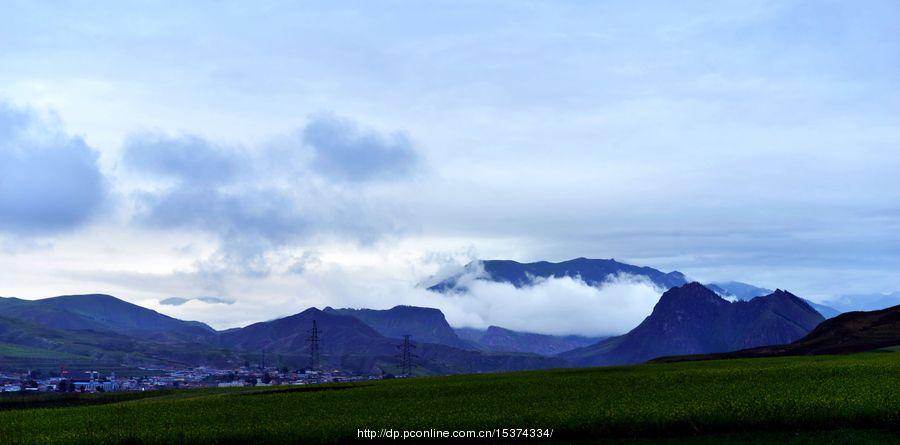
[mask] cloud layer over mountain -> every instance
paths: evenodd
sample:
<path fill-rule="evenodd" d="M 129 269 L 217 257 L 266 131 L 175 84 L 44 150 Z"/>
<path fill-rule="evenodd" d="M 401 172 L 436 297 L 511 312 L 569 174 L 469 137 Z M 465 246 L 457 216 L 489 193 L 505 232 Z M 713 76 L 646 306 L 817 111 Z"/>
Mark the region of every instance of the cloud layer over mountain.
<path fill-rule="evenodd" d="M 208 321 L 217 328 L 233 327 L 263 319 L 290 315 L 312 306 L 323 306 L 385 309 L 401 304 L 441 309 L 451 326 L 482 328 L 495 325 L 515 330 L 546 334 L 600 336 L 621 334 L 634 327 L 649 314 L 663 292 L 643 277 L 619 275 L 594 288 L 578 278 L 553 278 L 536 280 L 531 286 L 516 288 L 512 284 L 481 280 L 478 270 L 468 270 L 460 279 L 460 284 L 467 288 L 467 292 L 445 294 L 429 291 L 402 275 L 402 268 L 394 268 L 394 274 L 377 273 L 365 267 L 350 268 L 334 265 L 317 265 L 312 271 L 291 278 L 289 287 L 302 290 L 297 295 L 278 294 L 270 299 L 236 298 L 235 302 L 227 307 L 200 299 L 193 299 L 176 306 L 151 300 L 142 303 L 179 318 L 191 316 Z M 455 271 L 463 271 L 461 265 Z"/>
<path fill-rule="evenodd" d="M 662 292 L 647 280 L 623 274 L 597 287 L 589 286 L 581 280 L 567 277 L 540 279 L 530 286 L 518 288 L 508 283 L 501 283 L 464 277 L 468 291 L 462 294 L 455 294 L 421 297 L 421 303 L 442 309 L 453 326 L 483 328 L 494 325 L 514 330 L 547 334 L 564 335 L 575 334 L 589 336 L 617 335 L 628 331 L 639 323 L 649 314 Z"/>

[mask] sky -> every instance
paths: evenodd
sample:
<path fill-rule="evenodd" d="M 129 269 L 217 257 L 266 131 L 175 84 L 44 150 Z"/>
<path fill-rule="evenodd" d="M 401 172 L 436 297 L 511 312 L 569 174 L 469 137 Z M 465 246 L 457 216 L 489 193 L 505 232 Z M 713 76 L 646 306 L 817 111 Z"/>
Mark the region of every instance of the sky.
<path fill-rule="evenodd" d="M 738 280 L 823 301 L 845 294 L 900 292 L 900 9 L 896 1 L 660 1 L 515 1 L 355 2 L 1 2 L 0 13 L 0 295 L 33 298 L 76 293 L 106 293 L 183 318 L 199 319 L 221 329 L 294 313 L 310 306 L 390 307 L 399 303 L 440 306 L 453 324 L 481 327 L 491 324 L 538 332 L 599 334 L 621 333 L 648 313 L 659 294 L 645 282 L 620 277 L 597 290 L 576 281 L 546 282 L 525 291 L 489 285 L 458 302 L 426 293 L 419 283 L 476 259 L 563 260 L 579 257 L 605 258 L 681 272 L 698 281 Z M 159 303 L 167 298 L 219 297 L 176 306 Z"/>

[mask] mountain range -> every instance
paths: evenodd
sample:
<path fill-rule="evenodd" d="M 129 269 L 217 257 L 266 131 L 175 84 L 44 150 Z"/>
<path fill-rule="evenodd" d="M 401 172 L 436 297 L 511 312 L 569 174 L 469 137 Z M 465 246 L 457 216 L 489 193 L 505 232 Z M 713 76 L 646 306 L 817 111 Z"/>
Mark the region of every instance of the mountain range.
<path fill-rule="evenodd" d="M 486 329 L 464 328 L 453 329 L 439 309 L 408 306 L 397 306 L 386 310 L 360 309 L 337 309 L 326 307 L 323 312 L 357 318 L 385 337 L 400 339 L 409 334 L 415 341 L 449 346 L 461 349 L 498 353 L 529 353 L 549 356 L 597 342 L 601 338 L 572 335 L 568 336 L 549 335 L 515 331 L 496 326 L 490 326 Z"/>
<path fill-rule="evenodd" d="M 240 329 L 224 332 L 220 338 L 221 345 L 232 349 L 250 351 L 260 351 L 267 356 L 269 361 L 277 359 L 280 363 L 303 367 L 309 363 L 309 331 L 315 319 L 319 333 L 320 360 L 323 367 L 350 370 L 357 372 L 373 372 L 395 368 L 401 342 L 397 339 L 386 337 L 356 317 L 342 314 L 334 309 L 327 311 L 311 308 L 298 314 L 272 321 L 256 323 Z M 529 354 L 495 354 L 458 348 L 442 344 L 414 341 L 415 354 L 420 368 L 428 373 L 444 374 L 511 371 L 565 366 L 565 362 L 560 359 Z M 400 310 L 387 312 L 411 314 L 436 311 L 443 320 L 443 315 L 436 309 L 400 307 Z"/>
<path fill-rule="evenodd" d="M 459 281 L 465 274 L 475 274 L 477 279 L 511 284 L 516 287 L 531 286 L 536 278 L 577 278 L 592 286 L 599 286 L 617 275 L 626 275 L 644 277 L 661 289 L 666 289 L 688 283 L 686 277 L 680 272 L 675 271 L 667 273 L 648 267 L 636 266 L 619 262 L 613 259 L 596 259 L 578 258 L 556 263 L 543 261 L 531 263 L 521 263 L 509 260 L 485 260 L 471 262 L 464 267 L 463 271 L 428 287 L 429 290 L 437 292 L 465 292 L 465 285 Z"/>
<path fill-rule="evenodd" d="M 309 364 L 308 332 L 315 319 L 320 330 L 321 365 L 360 373 L 373 373 L 394 367 L 400 341 L 383 335 L 355 317 L 311 308 L 291 316 L 219 332 L 202 323 L 179 320 L 107 295 L 74 295 L 36 300 L 0 298 L 0 368 L 20 368 L 74 366 L 106 367 L 159 366 L 192 366 L 205 365 L 232 367 L 248 362 L 303 367 Z M 415 339 L 417 364 L 422 372 L 434 374 L 511 371 L 566 366 L 562 359 L 533 354 L 497 353 L 425 342 Z M 401 307 L 397 312 L 404 314 L 424 313 L 437 316 L 446 324 L 441 313 L 434 309 Z M 462 343 L 450 328 L 449 332 L 457 342 Z"/>
<path fill-rule="evenodd" d="M 533 353 L 544 355 L 553 355 L 593 344 L 603 339 L 603 337 L 590 337 L 575 335 L 559 336 L 515 331 L 497 326 L 490 326 L 486 329 L 461 328 L 455 329 L 460 338 L 470 341 L 482 349 L 499 352 L 499 351 Z"/>
<path fill-rule="evenodd" d="M 179 320 L 107 295 L 97 294 L 71 295 L 35 300 L 26 300 L 14 298 L 0 298 L 0 316 L 23 320 L 57 329 L 114 333 L 121 334 L 143 339 L 170 340 L 202 340 L 216 333 L 211 327 L 201 322 Z"/>
<path fill-rule="evenodd" d="M 843 354 L 891 348 L 896 349 L 900 348 L 900 305 L 875 311 L 859 311 L 845 313 L 821 323 L 807 335 L 791 343 L 765 346 L 715 354 L 707 354 L 665 357 L 660 358 L 654 361 L 668 362 L 694 360 L 765 357 L 795 355 Z"/>
<path fill-rule="evenodd" d="M 0 314 L 0 369 L 55 369 L 61 366 L 68 366 L 97 368 L 180 365 L 184 364 L 226 366 L 237 363 L 238 359 L 232 351 L 224 350 L 206 341 L 172 340 L 166 334 L 157 339 L 142 338 L 109 331 L 62 329 Z"/>
<path fill-rule="evenodd" d="M 459 338 L 457 334 L 447 321 L 443 313 L 438 309 L 408 306 L 396 306 L 387 310 L 359 309 L 336 309 L 329 307 L 324 308 L 325 313 L 349 316 L 358 319 L 385 337 L 400 339 L 407 335 L 419 342 L 439 344 L 456 347 L 463 349 L 475 349 L 472 344 Z"/>
<path fill-rule="evenodd" d="M 686 284 L 690 281 L 679 271 L 665 272 L 650 267 L 630 265 L 611 259 L 598 259 L 578 258 L 556 263 L 544 261 L 531 263 L 521 263 L 509 260 L 487 260 L 470 262 L 458 273 L 429 286 L 428 290 L 441 293 L 462 293 L 467 291 L 463 277 L 470 276 L 477 280 L 507 283 L 519 288 L 535 284 L 536 280 L 551 278 L 567 278 L 579 279 L 591 286 L 600 286 L 618 276 L 630 276 L 645 279 L 663 291 Z M 760 296 L 771 294 L 772 290 L 736 281 L 727 281 L 704 284 L 710 289 L 725 298 L 745 301 Z M 825 318 L 830 318 L 842 312 L 835 308 L 805 300 Z"/>
<path fill-rule="evenodd" d="M 641 363 L 657 357 L 730 351 L 764 345 L 788 343 L 804 336 L 825 319 L 803 300 L 787 292 L 778 290 L 767 296 L 732 302 L 724 299 L 708 288 L 698 283 L 690 283 L 683 286 L 670 289 L 663 294 L 650 315 L 638 326 L 626 334 L 608 339 L 587 347 L 565 352 L 559 356 L 576 365 L 585 366 L 619 365 Z"/>
<path fill-rule="evenodd" d="M 733 281 L 727 282 L 717 282 L 704 285 L 724 298 L 730 298 L 744 301 L 748 301 L 756 297 L 768 295 L 774 292 L 769 289 L 759 287 L 745 283 Z M 837 316 L 842 312 L 830 306 L 817 303 L 804 299 L 809 305 L 827 319 Z"/>
<path fill-rule="evenodd" d="M 521 263 L 497 260 L 470 264 L 466 269 L 478 273 L 477 279 L 498 281 L 524 288 L 546 277 L 576 277 L 596 286 L 619 274 L 641 275 L 665 291 L 644 321 L 626 334 L 608 338 L 544 335 L 490 326 L 485 329 L 453 328 L 439 309 L 399 305 L 390 309 L 310 308 L 290 316 L 219 332 L 200 322 L 179 320 L 105 294 L 73 295 L 34 300 L 0 297 L 0 368 L 22 369 L 81 365 L 93 367 L 174 366 L 206 365 L 232 367 L 249 362 L 302 368 L 309 364 L 309 332 L 314 321 L 319 325 L 321 365 L 359 373 L 393 372 L 397 365 L 398 348 L 406 334 L 412 336 L 418 373 L 435 374 L 506 371 L 554 367 L 611 365 L 639 363 L 659 357 L 723 353 L 748 350 L 770 355 L 775 347 L 780 351 L 853 350 L 894 342 L 893 331 L 880 327 L 898 316 L 889 311 L 881 315 L 843 314 L 823 323 L 822 308 L 781 289 L 773 291 L 739 282 L 701 284 L 687 281 L 683 274 L 630 265 L 611 260 L 578 259 L 559 263 Z M 447 293 L 466 292 L 462 274 L 429 287 L 434 291 Z M 842 346 L 832 350 L 813 338 L 800 346 L 782 347 L 812 334 Z M 191 299 L 177 299 L 170 304 L 183 304 Z M 855 343 L 857 336 L 868 340 Z"/>

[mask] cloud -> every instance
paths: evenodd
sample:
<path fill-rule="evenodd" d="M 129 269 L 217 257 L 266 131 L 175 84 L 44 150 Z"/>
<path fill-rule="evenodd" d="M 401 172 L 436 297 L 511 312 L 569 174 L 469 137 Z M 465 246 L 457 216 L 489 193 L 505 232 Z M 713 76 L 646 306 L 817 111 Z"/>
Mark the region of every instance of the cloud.
<path fill-rule="evenodd" d="M 238 300 L 233 303 L 224 304 L 216 302 L 211 302 L 196 298 L 192 298 L 181 304 L 175 305 L 167 304 L 160 300 L 150 299 L 135 301 L 143 306 L 182 320 L 194 320 L 206 323 L 216 329 L 225 329 L 244 326 L 261 321 L 271 320 L 271 306 L 275 306 L 279 303 L 283 304 L 287 301 L 273 302 L 266 302 L 270 304 L 261 304 L 248 300 Z"/>
<path fill-rule="evenodd" d="M 0 231 L 23 235 L 43 234 L 67 230 L 82 225 L 99 211 L 108 193 L 107 183 L 98 166 L 98 153 L 80 138 L 66 134 L 56 116 L 40 116 L 35 111 L 19 109 L 0 102 Z"/>
<path fill-rule="evenodd" d="M 218 184 L 232 182 L 241 170 L 245 155 L 239 151 L 216 145 L 205 139 L 192 135 L 184 135 L 172 137 L 159 133 L 145 133 L 130 136 L 125 145 L 122 162 L 133 171 L 146 175 L 172 178 L 182 182 L 181 186 L 199 184 Z"/>
<path fill-rule="evenodd" d="M 309 306 L 324 306 L 385 309 L 401 304 L 441 309 L 451 326 L 482 328 L 495 325 L 515 330 L 556 335 L 575 334 L 593 336 L 616 335 L 624 333 L 638 325 L 652 310 L 663 291 L 642 277 L 623 275 L 616 276 L 598 286 L 590 286 L 580 279 L 567 277 L 536 280 L 531 286 L 517 288 L 511 284 L 478 279 L 480 275 L 477 270 L 468 270 L 460 280 L 460 284 L 467 288 L 466 292 L 444 294 L 430 291 L 414 284 L 416 276 L 408 275 L 409 270 L 398 266 L 394 273 L 372 269 L 368 266 L 348 267 L 332 264 L 323 264 L 292 281 L 291 287 L 304 290 L 303 296 L 295 299 L 292 306 L 277 308 L 283 311 L 299 311 Z M 282 312 L 281 316 L 288 315 L 292 312 Z"/>
<path fill-rule="evenodd" d="M 468 291 L 455 294 L 441 294 L 423 299 L 421 303 L 441 308 L 452 325 L 459 327 L 485 328 L 493 324 L 509 329 L 557 335 L 568 335 L 573 334 L 597 336 L 622 334 L 637 326 L 652 310 L 663 291 L 644 278 L 626 275 L 616 276 L 596 287 L 588 285 L 580 279 L 571 277 L 537 279 L 532 285 L 518 288 L 510 284 L 477 279 L 477 273 L 468 273 L 459 281 Z"/>
<path fill-rule="evenodd" d="M 362 129 L 352 122 L 327 114 L 322 114 L 311 119 L 302 132 L 303 140 L 313 151 L 312 167 L 318 172 L 330 177 L 351 182 L 359 182 L 377 179 L 393 179 L 409 175 L 418 163 L 417 154 L 407 136 L 398 132 L 388 135 L 382 135 L 373 131 Z"/>
<path fill-rule="evenodd" d="M 486 328 L 493 325 L 515 330 L 554 335 L 571 335 L 602 336 L 622 334 L 634 328 L 650 313 L 663 291 L 643 278 L 625 275 L 617 276 L 599 286 L 591 286 L 579 279 L 567 277 L 536 280 L 532 286 L 517 288 L 511 284 L 475 279 L 473 274 L 462 279 L 468 290 L 463 293 L 445 294 L 428 291 L 421 287 L 408 287 L 398 286 L 387 289 L 374 288 L 370 285 L 363 289 L 352 290 L 353 284 L 343 286 L 333 283 L 328 284 L 330 292 L 329 301 L 348 302 L 354 307 L 367 307 L 386 308 L 399 304 L 438 308 L 444 313 L 449 323 L 455 327 Z"/>
<path fill-rule="evenodd" d="M 367 185 L 360 182 L 344 183 L 351 176 L 355 182 L 411 169 L 415 154 L 406 137 L 395 135 L 386 138 L 370 131 L 363 132 L 347 119 L 317 117 L 297 136 L 250 148 L 220 145 L 195 135 L 168 136 L 156 133 L 132 135 L 124 147 L 122 164 L 127 171 L 152 180 L 133 193 L 136 205 L 135 219 L 144 225 L 161 229 L 197 230 L 215 235 L 221 247 L 214 256 L 198 261 L 198 268 L 212 275 L 226 268 L 262 277 L 270 272 L 274 257 L 290 257 L 290 252 L 278 252 L 314 238 L 332 236 L 368 243 L 399 229 L 402 210 Z M 311 256 L 295 258 L 288 271 L 302 271 L 305 261 L 315 261 Z M 314 171 L 321 168 L 328 175 L 322 176 Z M 344 161 L 358 166 L 339 166 Z"/>
<path fill-rule="evenodd" d="M 292 262 L 288 268 L 288 272 L 296 274 L 302 274 L 311 267 L 317 266 L 321 264 L 320 253 L 313 251 L 305 251 L 301 256 L 292 258 Z"/>
<path fill-rule="evenodd" d="M 640 277 L 624 275 L 614 277 L 593 288 L 579 279 L 565 278 L 538 280 L 531 286 L 516 288 L 509 284 L 476 279 L 478 273 L 468 273 L 462 279 L 469 290 L 465 293 L 443 294 L 429 291 L 417 284 L 425 277 L 434 274 L 438 264 L 423 265 L 417 252 L 398 254 L 392 251 L 375 254 L 362 247 L 345 246 L 342 255 L 323 254 L 301 274 L 287 273 L 260 280 L 240 274 L 223 274 L 225 287 L 218 291 L 203 284 L 194 273 L 129 274 L 117 271 L 80 272 L 76 278 L 80 282 L 91 281 L 108 293 L 129 297 L 138 303 L 178 318 L 203 321 L 219 329 L 231 328 L 299 313 L 310 307 L 339 307 L 387 309 L 397 305 L 411 305 L 442 310 L 451 326 L 483 328 L 493 325 L 523 331 L 557 335 L 575 334 L 593 336 L 616 335 L 629 331 L 650 314 L 663 291 Z M 235 302 L 228 305 L 212 303 L 195 298 L 210 295 Z M 173 294 L 190 301 L 176 306 L 160 303 Z M 345 255 L 354 259 L 350 264 L 341 260 Z M 141 289 L 137 293 L 128 289 Z"/>
<path fill-rule="evenodd" d="M 216 297 L 199 297 L 193 298 L 171 297 L 159 301 L 159 304 L 174 306 L 180 306 L 193 301 L 197 301 L 208 304 L 218 304 L 231 305 L 235 303 L 235 300 L 231 299 Z"/>

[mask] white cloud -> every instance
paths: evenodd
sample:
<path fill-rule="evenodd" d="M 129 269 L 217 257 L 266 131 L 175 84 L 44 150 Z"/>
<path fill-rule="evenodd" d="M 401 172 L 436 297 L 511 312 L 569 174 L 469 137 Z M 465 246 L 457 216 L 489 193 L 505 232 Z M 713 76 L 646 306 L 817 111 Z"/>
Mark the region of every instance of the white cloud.
<path fill-rule="evenodd" d="M 614 277 L 599 287 L 590 286 L 580 279 L 567 277 L 536 280 L 531 286 L 516 288 L 513 284 L 474 279 L 474 273 L 462 278 L 460 284 L 468 289 L 465 293 L 457 294 L 416 293 L 409 299 L 409 303 L 435 307 L 443 310 L 452 326 L 483 328 L 494 325 L 516 330 L 549 334 L 614 335 L 626 332 L 641 322 L 652 310 L 662 291 L 643 278 L 624 275 Z"/>
<path fill-rule="evenodd" d="M 516 330 L 557 335 L 576 334 L 594 336 L 623 334 L 639 324 L 652 310 L 662 291 L 642 277 L 623 275 L 614 277 L 599 287 L 591 287 L 581 280 L 566 277 L 537 280 L 532 286 L 517 288 L 510 284 L 477 279 L 479 272 L 472 269 L 462 276 L 461 283 L 469 289 L 466 293 L 444 294 L 428 291 L 416 282 L 423 276 L 421 266 L 403 264 L 394 257 L 395 264 L 374 270 L 370 265 L 380 259 L 362 254 L 357 264 L 350 266 L 323 259 L 313 264 L 301 275 L 286 273 L 263 281 L 240 277 L 229 277 L 228 286 L 236 291 L 228 296 L 237 302 L 227 307 L 193 300 L 179 306 L 159 305 L 158 300 L 148 299 L 142 302 L 162 312 L 179 318 L 198 319 L 221 329 L 294 314 L 312 306 L 321 308 L 325 306 L 385 309 L 401 304 L 437 308 L 443 312 L 451 326 L 483 328 L 494 325 Z M 254 297 L 241 297 L 241 288 L 256 292 Z M 419 274 L 408 274 L 418 268 Z"/>
<path fill-rule="evenodd" d="M 323 113 L 311 118 L 304 128 L 293 135 L 251 148 L 224 146 L 195 135 L 168 136 L 160 133 L 134 134 L 125 144 L 122 158 L 123 171 L 154 180 L 134 190 L 135 222 L 151 229 L 197 231 L 213 234 L 219 238 L 220 248 L 215 255 L 198 260 L 198 269 L 263 276 L 271 272 L 270 256 L 313 238 L 335 236 L 367 244 L 404 226 L 403 209 L 389 196 L 378 195 L 384 187 L 409 179 L 413 168 L 418 165 L 416 150 L 405 136 L 397 132 L 387 136 L 370 129 L 363 129 L 352 121 Z M 377 186 L 365 182 L 381 178 Z"/>

